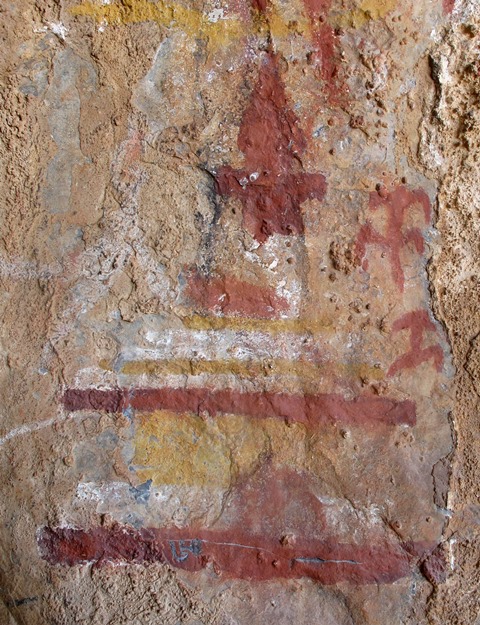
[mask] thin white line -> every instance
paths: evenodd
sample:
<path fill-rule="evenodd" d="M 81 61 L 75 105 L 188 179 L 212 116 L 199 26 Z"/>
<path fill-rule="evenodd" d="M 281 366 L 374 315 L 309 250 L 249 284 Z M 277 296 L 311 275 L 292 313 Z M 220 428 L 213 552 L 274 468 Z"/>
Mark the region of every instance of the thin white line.
<path fill-rule="evenodd" d="M 276 555 L 272 552 L 262 547 L 258 547 L 254 546 L 235 543 L 218 542 L 204 539 L 180 538 L 182 539 L 174 539 L 174 542 L 177 542 L 198 540 L 202 543 L 224 546 L 233 546 L 259 551 L 265 552 L 274 555 Z"/>
<path fill-rule="evenodd" d="M 200 539 L 201 541 L 202 542 L 210 544 L 225 546 L 234 546 L 248 549 L 260 551 L 268 553 L 274 555 L 272 551 L 267 550 L 262 547 L 259 547 L 234 543 L 217 542 L 213 541 L 205 540 Z"/>
<path fill-rule="evenodd" d="M 322 564 L 329 563 L 339 563 L 356 564 L 354 565 L 362 564 L 361 562 L 350 560 L 344 560 L 326 559 L 318 557 L 302 557 L 298 558 L 295 558 L 295 561 L 303 562 L 308 563 Z"/>
<path fill-rule="evenodd" d="M 0 438 L 0 446 L 14 438 L 26 434 L 32 433 L 50 426 L 56 423 L 59 423 L 68 419 L 74 416 L 74 413 L 68 413 L 58 417 L 52 418 L 44 421 L 31 424 L 24 425 L 14 429 L 9 432 L 4 436 Z"/>

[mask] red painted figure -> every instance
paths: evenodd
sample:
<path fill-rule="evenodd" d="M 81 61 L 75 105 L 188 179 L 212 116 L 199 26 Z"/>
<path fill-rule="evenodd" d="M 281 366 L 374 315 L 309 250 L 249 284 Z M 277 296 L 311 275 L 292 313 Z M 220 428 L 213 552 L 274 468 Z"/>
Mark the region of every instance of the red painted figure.
<path fill-rule="evenodd" d="M 371 245 L 381 247 L 389 257 L 393 279 L 403 293 L 405 279 L 401 261 L 401 250 L 409 244 L 413 244 L 418 254 L 422 254 L 424 250 L 424 241 L 421 229 L 414 227 L 403 230 L 407 212 L 419 203 L 423 209 L 425 224 L 429 224 L 431 216 L 431 208 L 429 199 L 426 193 L 420 189 L 413 191 L 408 190 L 405 186 L 398 186 L 393 192 L 387 193 L 382 186 L 378 191 L 370 194 L 369 208 L 374 211 L 382 207 L 386 213 L 386 222 L 385 235 L 378 232 L 369 220 L 361 227 L 356 244 L 356 257 L 362 264 L 363 269 L 368 269 L 368 261 L 365 257 L 367 246 Z"/>
<path fill-rule="evenodd" d="M 437 371 L 441 371 L 443 364 L 444 357 L 442 348 L 439 344 L 428 346 L 430 347 L 422 347 L 423 339 L 425 332 L 437 332 L 436 327 L 430 319 L 426 310 L 418 310 L 407 313 L 394 322 L 392 329 L 394 333 L 404 330 L 410 330 L 410 350 L 396 360 L 389 369 L 387 375 L 392 376 L 404 369 L 414 368 L 431 359 L 434 361 Z"/>
<path fill-rule="evenodd" d="M 286 236 L 294 234 L 301 235 L 305 231 L 300 205 L 308 199 L 323 199 L 326 189 L 325 177 L 320 173 L 305 173 L 300 159 L 306 148 L 306 140 L 298 124 L 298 119 L 288 104 L 284 86 L 280 78 L 277 56 L 271 52 L 264 58 L 250 103 L 244 113 L 238 139 L 238 146 L 245 156 L 244 169 L 236 170 L 229 166 L 221 166 L 215 174 L 218 194 L 239 198 L 243 206 L 243 226 L 261 243 L 275 233 Z"/>
<path fill-rule="evenodd" d="M 328 103 L 333 106 L 337 106 L 346 103 L 347 89 L 342 76 L 341 66 L 338 53 L 338 39 L 336 31 L 327 21 L 327 17 L 331 4 L 331 0 L 304 0 L 305 9 L 308 17 L 311 21 L 313 49 L 308 62 L 318 68 L 317 76 L 321 79 Z"/>

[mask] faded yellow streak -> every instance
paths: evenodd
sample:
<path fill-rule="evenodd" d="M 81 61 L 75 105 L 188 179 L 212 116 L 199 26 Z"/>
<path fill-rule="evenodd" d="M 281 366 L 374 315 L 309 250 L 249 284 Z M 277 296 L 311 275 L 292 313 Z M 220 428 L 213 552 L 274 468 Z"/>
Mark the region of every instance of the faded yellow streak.
<path fill-rule="evenodd" d="M 278 359 L 267 361 L 242 361 L 234 359 L 222 360 L 206 360 L 174 359 L 170 360 L 154 360 L 132 361 L 125 363 L 120 372 L 127 375 L 139 375 L 143 374 L 158 375 L 170 374 L 174 375 L 231 374 L 239 377 L 252 378 L 278 376 L 296 376 L 310 382 L 318 381 L 320 377 L 329 374 L 347 377 L 353 376 L 375 380 L 382 380 L 385 374 L 382 370 L 364 363 L 330 363 L 321 365 L 305 361 L 293 361 L 285 359 Z"/>
<path fill-rule="evenodd" d="M 250 33 L 258 35 L 270 33 L 273 37 L 280 38 L 294 33 L 303 34 L 310 34 L 310 22 L 304 17 L 294 22 L 287 22 L 273 9 L 266 15 L 255 14 L 253 26 L 234 18 L 220 19 L 214 22 L 208 19 L 208 15 L 196 10 L 186 8 L 178 4 L 168 4 L 162 1 L 154 2 L 147 0 L 119 0 L 119 2 L 103 5 L 90 1 L 73 7 L 71 11 L 74 16 L 82 16 L 94 18 L 99 23 L 123 25 L 152 21 L 169 28 L 178 28 L 191 37 L 200 38 L 207 38 L 212 46 L 218 48 L 233 40 L 239 39 Z"/>
<path fill-rule="evenodd" d="M 138 477 L 143 481 L 151 479 L 154 485 L 167 484 L 227 489 L 240 477 L 251 472 L 267 454 L 276 463 L 302 469 L 306 462 L 305 451 L 307 432 L 303 424 L 287 424 L 277 419 L 266 419 L 259 422 L 240 415 L 219 416 L 212 420 L 206 421 L 201 417 L 189 414 L 180 415 L 166 411 L 157 411 L 150 414 L 139 415 L 134 440 L 134 456 L 133 461 Z"/>
<path fill-rule="evenodd" d="M 147 0 L 122 0 L 118 3 L 105 5 L 98 5 L 93 2 L 89 2 L 73 7 L 71 10 L 74 16 L 86 16 L 94 18 L 98 22 L 105 22 L 109 24 L 125 25 L 151 21 L 167 27 L 178 28 L 191 37 L 207 37 L 216 48 L 225 45 L 228 41 L 241 37 L 244 31 L 244 26 L 237 20 L 219 20 L 214 23 L 209 21 L 207 16 L 198 11 L 183 7 L 179 4 L 168 4 L 161 2 L 154 3 Z"/>
<path fill-rule="evenodd" d="M 189 415 L 181 416 L 164 411 L 158 411 L 150 415 L 140 416 L 134 440 L 135 453 L 133 463 L 137 467 L 137 473 L 143 481 L 151 479 L 154 485 L 163 484 L 172 484 L 183 486 L 196 484 L 200 486 L 226 488 L 230 482 L 230 468 L 229 451 L 225 439 L 217 427 L 209 427 L 202 419 Z"/>
<path fill-rule="evenodd" d="M 229 329 L 239 331 L 255 331 L 270 334 L 290 333 L 303 334 L 324 334 L 328 332 L 335 332 L 335 327 L 332 320 L 327 318 L 309 319 L 278 319 L 274 320 L 239 317 L 206 317 L 199 315 L 186 316 L 182 318 L 183 323 L 186 328 L 194 330 L 218 330 Z"/>
<path fill-rule="evenodd" d="M 363 0 L 358 7 L 352 11 L 343 13 L 336 21 L 339 26 L 359 28 L 369 21 L 384 18 L 387 14 L 395 9 L 397 4 L 397 0 Z"/>
<path fill-rule="evenodd" d="M 273 7 L 265 14 L 256 13 L 251 24 L 234 18 L 220 19 L 213 21 L 201 11 L 186 8 L 178 4 L 169 4 L 160 0 L 156 2 L 145 0 L 122 0 L 109 4 L 101 4 L 89 0 L 71 8 L 71 13 L 75 16 L 91 17 L 99 23 L 126 25 L 151 21 L 168 28 L 178 28 L 193 38 L 205 38 L 213 48 L 218 48 L 249 34 L 260 36 L 268 34 L 277 40 L 295 34 L 311 38 L 312 32 L 311 22 L 303 14 L 293 21 L 288 21 Z M 363 0 L 358 7 L 352 11 L 344 13 L 335 19 L 335 25 L 358 28 L 368 21 L 383 18 L 396 7 L 397 0 Z"/>

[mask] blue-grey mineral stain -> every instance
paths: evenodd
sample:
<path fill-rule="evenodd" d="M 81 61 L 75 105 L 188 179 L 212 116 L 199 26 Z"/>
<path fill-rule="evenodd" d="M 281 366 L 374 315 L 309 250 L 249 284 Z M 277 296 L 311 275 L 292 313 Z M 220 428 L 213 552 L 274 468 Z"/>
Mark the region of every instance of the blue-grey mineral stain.
<path fill-rule="evenodd" d="M 150 479 L 145 482 L 141 484 L 136 487 L 132 486 L 129 490 L 132 495 L 137 503 L 146 504 L 150 497 L 150 491 L 152 480 Z"/>

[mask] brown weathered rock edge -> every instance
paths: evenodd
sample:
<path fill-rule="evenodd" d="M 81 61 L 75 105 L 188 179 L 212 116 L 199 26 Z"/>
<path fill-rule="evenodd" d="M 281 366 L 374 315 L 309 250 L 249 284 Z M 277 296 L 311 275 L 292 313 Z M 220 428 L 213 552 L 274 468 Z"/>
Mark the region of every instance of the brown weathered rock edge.
<path fill-rule="evenodd" d="M 435 251 L 429 270 L 435 314 L 446 328 L 453 354 L 455 369 L 455 400 L 452 417 L 456 445 L 454 453 L 445 460 L 452 468 L 446 504 L 452 515 L 446 527 L 444 548 L 447 560 L 446 582 L 433 584 L 426 614 L 417 613 L 412 616 L 412 623 L 442 624 L 446 622 L 461 625 L 480 622 L 479 599 L 480 516 L 479 504 L 480 464 L 478 460 L 480 389 L 478 385 L 480 358 L 475 348 L 480 331 L 480 247 L 478 243 L 480 218 L 480 175 L 478 165 L 480 153 L 479 99 L 480 78 L 476 53 L 480 40 L 480 15 L 474 2 L 457 2 L 452 18 L 439 43 L 430 51 L 430 64 L 435 91 L 422 123 L 422 138 L 419 154 L 426 171 L 432 172 L 440 180 L 436 225 L 443 244 Z M 445 482 L 446 473 L 442 468 L 439 482 Z"/>

